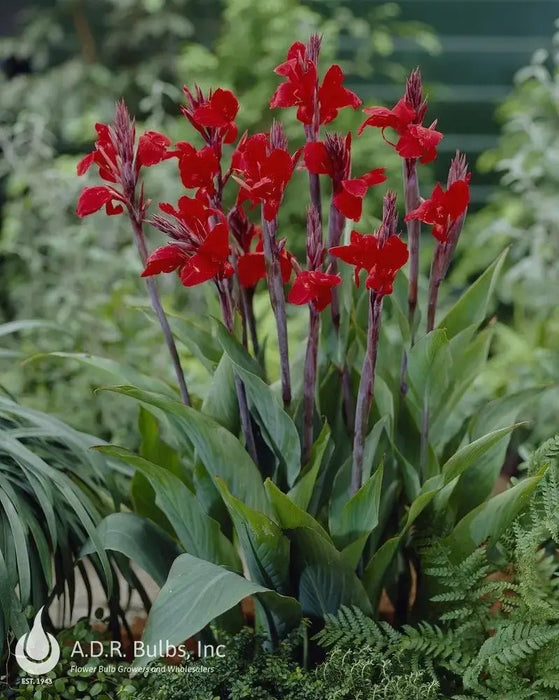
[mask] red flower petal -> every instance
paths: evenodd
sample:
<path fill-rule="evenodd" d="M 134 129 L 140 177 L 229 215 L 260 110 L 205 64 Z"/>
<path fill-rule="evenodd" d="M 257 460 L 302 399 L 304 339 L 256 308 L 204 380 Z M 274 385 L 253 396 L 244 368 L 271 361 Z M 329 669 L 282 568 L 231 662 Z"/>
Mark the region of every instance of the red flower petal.
<path fill-rule="evenodd" d="M 291 107 L 296 105 L 297 103 L 296 89 L 294 85 L 288 82 L 284 82 L 277 87 L 269 103 L 270 109 Z"/>
<path fill-rule="evenodd" d="M 239 281 L 242 287 L 247 288 L 252 288 L 262 279 L 266 278 L 266 268 L 264 254 L 256 252 L 254 253 L 248 253 L 238 258 L 238 271 Z"/>
<path fill-rule="evenodd" d="M 353 92 L 342 85 L 345 77 L 343 72 L 339 65 L 334 64 L 328 70 L 318 91 L 318 96 L 320 107 L 320 124 L 326 124 L 332 121 L 337 115 L 339 110 L 350 105 L 353 109 L 357 109 L 361 104 L 360 98 Z"/>
<path fill-rule="evenodd" d="M 314 174 L 325 174 L 333 177 L 333 165 L 325 145 L 323 142 L 317 141 L 319 142 L 308 142 L 304 147 L 304 159 L 305 165 L 309 171 Z"/>
<path fill-rule="evenodd" d="M 218 275 L 220 271 L 220 265 L 201 254 L 197 253 L 189 259 L 182 269 L 180 275 L 181 283 L 186 287 L 194 286 L 207 281 Z"/>
<path fill-rule="evenodd" d="M 114 198 L 115 192 L 106 186 L 95 186 L 85 188 L 80 195 L 76 209 L 76 212 L 79 217 L 84 217 L 93 213 L 99 210 L 112 199 Z"/>
<path fill-rule="evenodd" d="M 173 271 L 185 264 L 188 260 L 188 256 L 185 251 L 175 245 L 166 245 L 155 250 L 148 258 L 144 269 L 141 276 L 145 277 L 163 273 L 168 273 Z"/>
<path fill-rule="evenodd" d="M 315 308 L 321 312 L 331 301 L 331 289 L 341 283 L 341 276 L 329 274 L 316 271 L 304 271 L 298 274 L 289 293 L 287 301 L 296 305 L 301 305 L 307 303 L 314 303 Z"/>
<path fill-rule="evenodd" d="M 443 134 L 437 131 L 433 128 L 427 128 L 417 124 L 412 124 L 402 135 L 396 145 L 396 150 L 402 158 L 421 158 L 423 163 L 432 161 L 436 155 L 436 150 L 433 156 L 433 151 L 443 138 Z"/>
<path fill-rule="evenodd" d="M 368 187 L 374 186 L 382 183 L 387 180 L 386 172 L 386 168 L 376 168 L 363 175 L 360 179 L 366 183 Z"/>
<path fill-rule="evenodd" d="M 212 259 L 214 261 L 221 262 L 225 262 L 230 253 L 228 230 L 227 226 L 222 223 L 218 223 L 209 233 L 199 248 L 198 253 Z"/>
<path fill-rule="evenodd" d="M 381 107 L 366 108 L 362 111 L 370 117 L 359 127 L 357 134 L 360 135 L 366 126 L 378 127 L 383 129 L 389 127 L 401 134 L 404 132 L 408 125 L 412 123 L 416 116 L 415 110 L 405 101 L 405 98 L 401 98 L 393 109 Z"/>
<path fill-rule="evenodd" d="M 280 259 L 280 265 L 282 277 L 283 284 L 287 284 L 290 279 L 293 267 L 292 263 L 291 258 L 285 249 L 282 252 Z"/>
<path fill-rule="evenodd" d="M 337 210 L 347 218 L 357 222 L 360 219 L 362 214 L 362 196 L 357 196 L 349 192 L 344 188 L 334 196 L 333 203 Z"/>
<path fill-rule="evenodd" d="M 469 204 L 470 198 L 469 184 L 464 180 L 458 180 L 451 185 L 446 192 L 445 201 L 447 211 L 452 219 L 456 219 L 464 213 Z"/>
<path fill-rule="evenodd" d="M 138 167 L 147 167 L 155 165 L 163 160 L 172 157 L 168 152 L 168 148 L 171 142 L 169 138 L 158 132 L 152 131 L 148 131 L 141 135 L 138 142 L 137 155 L 137 161 Z"/>
<path fill-rule="evenodd" d="M 118 204 L 119 205 L 114 205 L 112 201 L 107 202 L 105 206 L 106 215 L 110 216 L 117 215 L 123 213 L 124 209 L 122 205 Z"/>
<path fill-rule="evenodd" d="M 77 175 L 82 176 L 90 167 L 94 163 L 95 159 L 95 152 L 91 152 L 82 158 L 78 163 L 76 167 Z"/>

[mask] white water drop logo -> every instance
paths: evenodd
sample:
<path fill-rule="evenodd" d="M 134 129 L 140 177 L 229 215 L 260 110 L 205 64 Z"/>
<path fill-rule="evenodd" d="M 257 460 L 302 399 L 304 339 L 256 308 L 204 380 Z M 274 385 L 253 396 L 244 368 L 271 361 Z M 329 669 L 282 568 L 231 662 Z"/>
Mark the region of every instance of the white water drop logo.
<path fill-rule="evenodd" d="M 53 669 L 59 661 L 60 655 L 60 646 L 56 640 L 52 635 L 45 632 L 42 626 L 41 619 L 44 607 L 41 607 L 34 619 L 33 626 L 30 632 L 22 636 L 17 642 L 15 650 L 15 654 L 17 662 L 21 669 L 32 675 L 39 675 L 47 673 Z"/>

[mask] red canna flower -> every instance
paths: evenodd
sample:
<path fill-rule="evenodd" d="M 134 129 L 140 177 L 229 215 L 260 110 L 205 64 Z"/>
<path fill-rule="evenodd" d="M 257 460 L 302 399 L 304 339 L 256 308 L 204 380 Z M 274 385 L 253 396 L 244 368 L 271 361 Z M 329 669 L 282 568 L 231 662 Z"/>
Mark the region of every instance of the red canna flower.
<path fill-rule="evenodd" d="M 96 165 L 101 178 L 110 183 L 122 186 L 120 191 L 111 186 L 102 186 L 86 187 L 80 195 L 76 210 L 78 216 L 83 217 L 98 211 L 104 206 L 108 216 L 122 213 L 125 209 L 120 203 L 132 206 L 140 168 L 152 166 L 172 156 L 168 149 L 171 140 L 159 132 L 148 131 L 141 135 L 136 146 L 134 123 L 130 118 L 124 104 L 119 102 L 113 126 L 99 123 L 95 125 L 98 137 L 93 150 L 79 161 L 76 168 L 78 176 L 84 175 L 92 165 Z"/>
<path fill-rule="evenodd" d="M 248 252 L 242 255 L 238 259 L 238 275 L 240 284 L 245 288 L 253 288 L 258 282 L 266 277 L 266 266 L 260 227 L 255 227 L 259 230 L 258 235 L 258 240 L 254 252 Z M 292 270 L 291 256 L 284 247 L 280 254 L 280 261 L 281 273 L 283 284 L 287 284 L 291 276 Z"/>
<path fill-rule="evenodd" d="M 349 245 L 330 248 L 330 254 L 335 256 L 350 264 L 355 266 L 355 284 L 359 287 L 359 272 L 364 269 L 368 272 L 366 287 L 373 290 L 382 295 L 391 294 L 393 282 L 397 272 L 406 262 L 408 258 L 408 252 L 406 244 L 396 235 L 391 235 L 386 241 L 381 244 L 380 237 L 371 234 L 365 235 L 352 230 Z"/>
<path fill-rule="evenodd" d="M 435 160 L 437 153 L 436 148 L 444 136 L 441 132 L 436 131 L 434 127 L 436 123 L 435 121 L 429 128 L 419 125 L 412 125 L 402 134 L 395 147 L 399 155 L 403 158 L 419 158 L 422 164 L 426 164 Z"/>
<path fill-rule="evenodd" d="M 271 109 L 297 106 L 297 119 L 305 125 L 311 125 L 315 120 L 320 124 L 326 124 L 335 119 L 340 109 L 350 106 L 356 109 L 361 105 L 361 101 L 357 95 L 343 86 L 344 74 L 339 65 L 332 65 L 325 74 L 322 84 L 318 85 L 318 73 L 316 63 L 320 42 L 316 36 L 314 40 L 315 47 L 312 53 L 302 42 L 295 42 L 288 51 L 286 61 L 275 68 L 275 72 L 286 78 L 285 82 L 279 85 L 270 101 Z"/>
<path fill-rule="evenodd" d="M 287 301 L 296 305 L 302 305 L 311 302 L 317 311 L 322 311 L 331 303 L 332 297 L 332 288 L 338 286 L 342 281 L 340 276 L 325 273 L 316 271 L 303 271 L 298 274 L 289 293 Z"/>
<path fill-rule="evenodd" d="M 297 119 L 304 124 L 312 124 L 315 106 L 318 77 L 316 64 L 307 55 L 307 47 L 301 42 L 294 42 L 287 52 L 287 60 L 275 68 L 274 72 L 286 78 L 285 82 L 279 85 L 270 101 L 270 108 L 284 108 L 298 106 Z"/>
<path fill-rule="evenodd" d="M 176 144 L 177 150 L 171 153 L 178 158 L 179 171 L 183 185 L 186 189 L 198 188 L 202 189 L 212 196 L 215 192 L 215 186 L 214 179 L 219 171 L 219 160 L 217 155 L 213 146 L 206 146 L 199 150 L 187 142 L 180 142 Z"/>
<path fill-rule="evenodd" d="M 223 223 L 224 217 L 221 212 L 208 206 L 208 200 L 200 192 L 195 198 L 184 196 L 180 197 L 176 208 L 169 203 L 159 203 L 160 210 L 176 219 L 176 228 L 174 237 L 178 240 L 189 242 L 191 246 L 197 246 L 207 237 L 209 230 L 209 220 L 217 218 Z M 156 220 L 161 224 L 161 219 Z"/>
<path fill-rule="evenodd" d="M 430 198 L 426 200 L 416 209 L 412 211 L 406 216 L 404 220 L 418 219 L 424 223 L 432 226 L 432 235 L 439 241 L 443 243 L 447 241 L 448 235 L 453 225 L 464 213 L 469 203 L 469 175 L 465 179 L 457 180 L 451 184 L 445 192 L 439 183 L 436 184 Z"/>
<path fill-rule="evenodd" d="M 366 281 L 366 288 L 374 291 L 379 295 L 386 295 L 392 293 L 394 280 L 398 270 L 402 268 L 408 260 L 409 254 L 406 244 L 396 235 L 389 237 L 382 247 L 379 246 L 378 257 L 374 265 L 370 268 Z"/>
<path fill-rule="evenodd" d="M 336 193 L 341 181 L 349 179 L 351 156 L 351 131 L 344 137 L 340 134 L 327 134 L 325 141 L 308 141 L 303 148 L 303 155 L 306 168 L 312 173 L 318 175 L 325 174 L 331 177 Z"/>
<path fill-rule="evenodd" d="M 142 276 L 150 276 L 164 272 L 178 271 L 183 286 L 193 286 L 214 278 L 219 280 L 231 277 L 234 271 L 229 261 L 230 249 L 227 223 L 222 213 L 207 206 L 207 200 L 183 196 L 179 200 L 177 209 L 168 203 L 160 203 L 160 209 L 174 218 L 175 222 L 155 214 L 150 223 L 173 238 L 173 242 L 156 250 L 148 257 Z"/>
<path fill-rule="evenodd" d="M 142 277 L 178 270 L 181 282 L 186 287 L 197 285 L 214 278 L 223 279 L 233 276 L 233 268 L 228 259 L 230 252 L 228 237 L 228 231 L 226 225 L 220 222 L 212 229 L 193 255 L 189 254 L 177 244 L 171 244 L 157 249 L 148 257 Z"/>
<path fill-rule="evenodd" d="M 119 170 L 117 154 L 111 135 L 110 127 L 106 124 L 96 123 L 95 127 L 98 137 L 95 143 L 93 151 L 89 153 L 80 160 L 76 168 L 78 176 L 85 174 L 94 163 L 98 166 L 100 178 L 112 183 L 118 183 Z"/>
<path fill-rule="evenodd" d="M 239 102 L 233 93 L 229 90 L 219 88 L 214 91 L 210 91 L 206 98 L 197 85 L 193 94 L 185 85 L 183 91 L 187 99 L 187 106 L 182 106 L 182 112 L 201 135 L 208 144 L 223 143 L 229 144 L 235 141 L 238 131 L 235 121 L 239 108 Z"/>
<path fill-rule="evenodd" d="M 403 134 L 409 125 L 413 123 L 416 118 L 416 112 L 411 105 L 406 102 L 405 98 L 401 98 L 392 110 L 385 107 L 375 107 L 363 109 L 363 112 L 369 116 L 358 129 L 359 136 L 367 126 L 380 127 L 383 131 L 388 127 L 393 128 L 399 135 Z"/>
<path fill-rule="evenodd" d="M 342 180 L 340 184 L 340 188 L 333 200 L 334 206 L 347 218 L 357 221 L 361 218 L 363 199 L 371 187 L 383 183 L 387 179 L 384 168 L 378 168 L 372 170 L 361 177 L 357 178 Z"/>
<path fill-rule="evenodd" d="M 306 143 L 303 150 L 304 161 L 307 168 L 313 174 L 326 174 L 332 178 L 334 190 L 334 206 L 347 218 L 357 221 L 362 217 L 362 201 L 370 187 L 386 182 L 385 168 L 374 169 L 359 178 L 343 178 L 349 171 L 349 167 L 351 143 L 351 133 L 344 140 L 336 135 L 327 137 L 326 143 L 319 141 Z"/>
<path fill-rule="evenodd" d="M 443 134 L 435 130 L 436 121 L 428 127 L 422 125 L 427 106 L 423 98 L 420 71 L 414 70 L 407 80 L 405 96 L 400 99 L 392 109 L 381 107 L 364 108 L 363 112 L 369 116 L 361 125 L 358 130 L 358 136 L 362 133 L 365 127 L 369 126 L 381 128 L 383 137 L 386 142 L 393 146 L 400 156 L 407 159 L 420 159 L 421 164 L 429 163 L 437 157 L 436 148 L 442 139 Z M 386 138 L 385 133 L 386 128 L 392 128 L 399 136 L 398 142 L 394 143 Z"/>
<path fill-rule="evenodd" d="M 271 148 L 268 136 L 262 133 L 249 137 L 243 137 L 232 158 L 232 168 L 243 177 L 237 180 L 241 186 L 237 200 L 237 205 L 248 199 L 254 206 L 262 202 L 264 217 L 267 221 L 272 221 L 277 215 L 285 189 L 292 176 L 295 165 L 299 156 L 299 152 L 292 156 L 284 148 Z"/>

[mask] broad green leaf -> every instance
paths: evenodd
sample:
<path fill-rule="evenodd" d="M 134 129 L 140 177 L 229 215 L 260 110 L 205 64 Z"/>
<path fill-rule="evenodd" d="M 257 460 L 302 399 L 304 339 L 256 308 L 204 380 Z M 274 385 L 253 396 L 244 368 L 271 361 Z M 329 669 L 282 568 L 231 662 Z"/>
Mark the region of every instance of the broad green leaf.
<path fill-rule="evenodd" d="M 344 548 L 341 552 L 343 560 L 349 565 L 352 570 L 356 569 L 359 563 L 365 546 L 369 538 L 369 534 L 365 534 L 360 537 Z"/>
<path fill-rule="evenodd" d="M 141 405 L 138 422 L 141 438 L 139 453 L 141 457 L 170 471 L 187 484 L 191 488 L 191 479 L 187 479 L 185 470 L 177 453 L 173 448 L 161 439 L 158 420 Z M 155 500 L 155 492 L 146 476 L 136 469 L 132 477 L 130 489 L 134 512 L 150 519 L 169 533 L 173 534 L 173 529 L 165 515 L 157 506 Z"/>
<path fill-rule="evenodd" d="M 269 635 L 275 640 L 282 638 L 300 619 L 300 606 L 291 598 L 287 597 L 290 592 L 289 573 L 290 551 L 290 543 L 276 523 L 262 513 L 253 510 L 231 495 L 222 481 L 218 480 L 218 485 L 233 521 L 251 579 L 282 595 L 273 596 L 270 592 L 259 597 L 262 604 L 262 616 Z"/>
<path fill-rule="evenodd" d="M 213 419 L 233 434 L 238 434 L 240 425 L 238 400 L 236 390 L 232 364 L 227 355 L 223 354 L 214 373 L 202 405 L 202 412 Z"/>
<path fill-rule="evenodd" d="M 102 452 L 127 462 L 142 473 L 149 481 L 155 492 L 157 504 L 175 530 L 177 537 L 185 549 L 193 555 L 205 558 L 217 564 L 222 564 L 236 570 L 240 570 L 240 563 L 231 543 L 222 533 L 218 523 L 203 510 L 198 499 L 179 478 L 172 473 L 123 448 L 112 446 L 103 446 L 98 449 Z"/>
<path fill-rule="evenodd" d="M 402 533 L 403 534 L 407 531 L 436 495 L 440 490 L 440 488 L 434 488 L 432 489 L 426 490 L 418 495 L 413 501 L 410 506 Z"/>
<path fill-rule="evenodd" d="M 217 484 L 223 499 L 230 513 L 244 556 L 251 578 L 270 589 L 286 595 L 289 591 L 289 581 L 288 577 L 289 563 L 289 542 L 278 525 L 264 514 L 250 508 L 241 501 L 230 494 L 224 482 L 217 478 Z"/>
<path fill-rule="evenodd" d="M 365 483 L 345 504 L 339 513 L 332 512 L 329 525 L 331 534 L 337 549 L 343 549 L 365 535 L 369 535 L 378 524 L 379 508 L 382 488 L 383 470 L 382 464 L 376 471 Z"/>
<path fill-rule="evenodd" d="M 372 605 L 375 610 L 378 606 L 382 590 L 384 586 L 385 575 L 397 552 L 401 541 L 401 536 L 395 536 L 388 540 L 379 548 L 366 566 L 362 580 L 365 589 Z"/>
<path fill-rule="evenodd" d="M 460 517 L 484 501 L 491 493 L 505 460 L 509 439 L 503 439 L 484 453 L 468 471 L 467 475 L 461 478 L 454 495 L 458 509 Z M 516 420 L 521 409 L 542 393 L 541 387 L 522 391 L 491 402 L 477 412 L 470 424 L 469 432 L 471 439 L 475 440 L 488 431 L 499 429 L 511 424 Z"/>
<path fill-rule="evenodd" d="M 443 465 L 442 472 L 445 484 L 464 473 L 468 469 L 476 464 L 493 446 L 497 445 L 507 437 L 509 436 L 516 426 L 514 425 L 491 432 L 478 439 L 473 442 L 462 447 Z M 467 476 L 471 479 L 471 471 Z"/>
<path fill-rule="evenodd" d="M 432 393 L 436 393 L 436 389 L 444 382 L 445 374 L 448 369 L 448 339 L 444 330 L 434 330 L 419 339 L 408 354 L 408 370 L 407 375 L 409 387 L 413 392 L 421 408 L 425 397 L 430 398 Z"/>
<path fill-rule="evenodd" d="M 134 387 L 111 387 L 111 390 L 129 396 L 146 405 L 159 409 L 164 415 L 168 414 L 175 419 L 183 432 L 194 445 L 198 456 L 212 477 L 219 477 L 225 481 L 231 493 L 245 502 L 251 507 L 265 513 L 269 513 L 269 506 L 258 469 L 237 438 L 215 421 L 193 409 L 159 394 L 140 390 Z"/>
<path fill-rule="evenodd" d="M 310 514 L 300 508 L 271 481 L 268 478 L 265 483 L 265 487 L 274 510 L 277 516 L 279 523 L 283 530 L 305 527 L 313 530 L 328 542 L 332 543 L 331 538 L 319 522 L 313 518 Z"/>
<path fill-rule="evenodd" d="M 189 349 L 196 359 L 211 373 L 213 373 L 222 355 L 213 335 L 207 328 L 203 328 L 191 320 L 182 316 L 170 313 L 167 314 L 174 337 Z"/>
<path fill-rule="evenodd" d="M 391 417 L 384 415 L 375 424 L 366 438 L 365 442 L 363 460 L 363 480 L 366 481 L 370 476 L 375 465 L 375 458 L 377 465 L 380 460 L 377 456 L 377 452 L 382 438 L 383 432 L 390 438 L 391 426 Z"/>
<path fill-rule="evenodd" d="M 371 614 L 372 610 L 366 593 L 360 581 L 340 552 L 314 529 L 307 527 L 299 527 L 292 530 L 288 530 L 287 534 L 293 544 L 293 566 L 298 576 L 298 598 L 302 607 L 303 614 L 323 618 L 326 613 L 334 614 L 343 606 L 357 606 L 367 614 Z"/>
<path fill-rule="evenodd" d="M 161 529 L 146 519 L 132 513 L 113 513 L 106 517 L 97 527 L 97 535 L 104 549 L 120 552 L 132 560 L 148 573 L 159 586 L 163 586 L 173 562 L 181 552 L 173 540 Z M 80 553 L 80 557 L 95 553 L 91 542 L 86 542 Z"/>
<path fill-rule="evenodd" d="M 445 329 L 448 337 L 451 338 L 463 329 L 472 324 L 480 325 L 486 317 L 489 304 L 493 291 L 508 252 L 507 248 L 464 293 L 438 325 L 440 329 Z"/>
<path fill-rule="evenodd" d="M 301 621 L 301 605 L 295 598 L 280 594 L 273 591 L 262 593 L 257 593 L 254 595 L 256 618 L 256 622 L 255 627 L 258 631 L 262 630 L 275 646 L 284 638 L 287 633 L 299 625 Z"/>
<path fill-rule="evenodd" d="M 230 333 L 222 323 L 214 319 L 214 321 L 217 331 L 217 338 L 222 347 L 224 352 L 228 355 L 233 363 L 242 369 L 264 380 L 263 370 L 260 365 L 245 349 L 238 341 L 232 333 Z"/>
<path fill-rule="evenodd" d="M 142 640 L 151 649 L 158 649 L 160 644 L 165 648 L 165 643 L 179 645 L 200 631 L 213 620 L 233 607 L 246 597 L 261 592 L 267 592 L 266 588 L 248 580 L 222 567 L 188 554 L 182 554 L 174 562 L 166 582 L 155 601 L 148 617 Z M 152 659 L 145 655 L 135 657 L 134 665 L 142 666 Z"/>
<path fill-rule="evenodd" d="M 451 437 L 457 433 L 463 420 L 463 415 L 457 408 L 468 394 L 474 381 L 485 367 L 493 335 L 493 327 L 489 327 L 477 335 L 473 341 L 464 347 L 463 344 L 456 346 L 456 341 L 462 341 L 463 332 L 454 336 L 450 342 L 450 350 L 452 358 L 452 363 L 448 387 L 442 396 L 438 397 L 431 408 L 429 434 L 431 442 L 438 447 L 445 445 Z"/>
<path fill-rule="evenodd" d="M 299 435 L 292 419 L 285 411 L 269 386 L 258 377 L 246 371 L 237 365 L 234 365 L 234 371 L 242 381 L 246 392 L 252 414 L 260 426 L 265 441 L 275 456 L 280 466 L 281 473 L 285 475 L 289 488 L 293 485 L 299 474 L 301 465 L 301 451 Z"/>
<path fill-rule="evenodd" d="M 486 540 L 490 538 L 495 542 L 510 525 L 519 513 L 526 507 L 532 493 L 537 486 L 544 473 L 524 479 L 511 488 L 493 497 L 470 512 L 460 520 L 449 537 L 445 541 L 449 546 L 452 555 L 457 561 L 467 556 Z"/>
<path fill-rule="evenodd" d="M 312 447 L 308 466 L 288 494 L 289 498 L 300 508 L 305 511 L 308 509 L 321 465 L 326 455 L 334 448 L 330 441 L 330 430 L 328 424 L 325 422 L 319 435 Z"/>

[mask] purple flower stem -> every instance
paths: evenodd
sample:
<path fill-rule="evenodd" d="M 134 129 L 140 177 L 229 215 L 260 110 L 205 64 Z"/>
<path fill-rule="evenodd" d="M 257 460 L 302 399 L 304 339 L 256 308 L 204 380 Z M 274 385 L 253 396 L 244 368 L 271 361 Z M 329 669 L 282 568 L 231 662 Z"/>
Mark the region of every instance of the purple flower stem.
<path fill-rule="evenodd" d="M 346 425 L 349 433 L 353 435 L 354 429 L 355 415 L 355 411 L 351 388 L 351 383 L 348 364 L 344 361 L 343 366 L 340 371 L 343 403 Z M 331 202 L 329 211 L 328 240 L 328 249 L 339 245 L 340 244 L 345 222 L 345 218 Z M 331 313 L 334 330 L 339 339 L 340 327 L 340 310 L 339 291 L 337 287 L 333 287 L 331 291 L 332 296 Z M 338 259 L 334 256 L 328 256 L 328 266 L 332 274 L 337 274 L 338 270 Z"/>
<path fill-rule="evenodd" d="M 258 464 L 257 452 L 245 388 L 239 377 L 235 374 L 235 384 L 240 415 L 242 431 L 245 439 L 245 446 L 247 451 L 255 463 Z M 220 301 L 223 319 L 226 327 L 232 334 L 233 330 L 233 311 L 231 295 L 227 280 L 216 281 Z"/>
<path fill-rule="evenodd" d="M 302 464 L 305 464 L 309 459 L 313 441 L 313 431 L 317 370 L 317 365 L 320 319 L 319 313 L 312 304 L 309 304 L 309 330 L 306 351 L 304 371 L 304 397 L 303 402 L 304 406 L 303 431 L 303 443 Z"/>
<path fill-rule="evenodd" d="M 410 255 L 408 297 L 408 319 L 410 328 L 411 346 L 413 346 L 415 338 L 415 332 L 414 328 L 418 294 L 419 256 L 421 224 L 418 220 L 410 220 L 407 224 L 409 251 Z M 416 159 L 405 159 L 403 165 L 403 173 L 405 204 L 406 215 L 420 205 L 420 198 Z M 405 380 L 407 368 L 407 352 L 404 348 L 401 365 L 400 380 L 400 391 L 403 398 L 407 392 L 407 384 Z"/>
<path fill-rule="evenodd" d="M 410 220 L 407 224 L 410 258 L 410 271 L 408 297 L 408 319 L 410 324 L 411 338 L 411 344 L 414 345 L 414 323 L 417 304 L 418 291 L 419 258 L 420 236 L 420 229 L 421 223 L 417 220 Z M 419 186 L 417 174 L 417 166 L 416 159 L 405 159 L 404 164 L 404 183 L 405 205 L 406 215 L 411 211 L 417 208 L 420 204 Z"/>
<path fill-rule="evenodd" d="M 253 302 L 254 294 L 254 289 L 247 289 L 241 288 L 242 300 L 246 322 L 253 349 L 253 355 L 258 356 L 260 352 L 260 347 L 259 343 Z"/>
<path fill-rule="evenodd" d="M 350 495 L 354 494 L 362 487 L 364 449 L 368 422 L 374 391 L 374 384 L 383 297 L 371 291 L 369 295 L 369 315 L 366 353 L 363 364 L 357 399 L 353 451 L 353 459 Z"/>
<path fill-rule="evenodd" d="M 268 221 L 262 216 L 263 245 L 266 264 L 266 274 L 270 300 L 276 323 L 280 363 L 283 402 L 285 408 L 289 407 L 291 400 L 291 388 L 288 343 L 285 299 L 280 262 L 280 256 L 276 240 L 277 220 Z"/>
<path fill-rule="evenodd" d="M 153 277 L 146 277 L 146 284 L 152 307 L 160 325 L 171 359 L 177 379 L 182 402 L 189 407 L 191 402 L 179 355 L 167 317 L 163 309 L 158 292 L 156 283 Z M 148 254 L 141 220 L 133 212 L 129 210 L 129 216 L 133 230 L 135 243 L 141 260 L 144 265 L 147 259 Z"/>
<path fill-rule="evenodd" d="M 446 244 L 442 243 L 437 243 L 431 267 L 429 282 L 428 304 L 427 313 L 427 325 L 426 329 L 428 333 L 433 330 L 435 326 L 435 322 L 439 288 L 443 278 L 443 267 L 445 258 Z"/>

